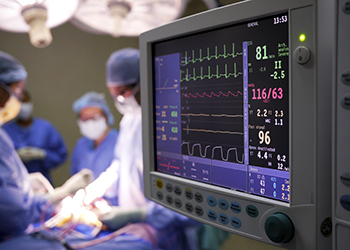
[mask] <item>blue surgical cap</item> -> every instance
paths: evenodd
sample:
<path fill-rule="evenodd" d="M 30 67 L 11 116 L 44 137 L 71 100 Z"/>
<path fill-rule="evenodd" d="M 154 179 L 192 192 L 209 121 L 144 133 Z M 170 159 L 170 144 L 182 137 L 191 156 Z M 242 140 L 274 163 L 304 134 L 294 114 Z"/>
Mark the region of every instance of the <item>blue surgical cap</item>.
<path fill-rule="evenodd" d="M 74 102 L 72 106 L 73 110 L 78 114 L 80 114 L 81 110 L 87 107 L 95 107 L 99 108 L 103 111 L 107 118 L 107 122 L 109 126 L 113 125 L 114 121 L 114 117 L 110 111 L 107 102 L 106 102 L 104 94 L 95 92 L 91 91 L 93 92 L 88 92 Z"/>
<path fill-rule="evenodd" d="M 23 65 L 16 59 L 12 56 L 4 52 L 0 51 L 0 82 L 5 83 L 3 84 L 9 85 L 12 83 L 22 80 L 25 80 L 27 76 L 27 73 Z"/>
<path fill-rule="evenodd" d="M 111 54 L 107 62 L 106 69 L 107 67 L 107 86 L 123 86 L 133 84 L 138 82 L 140 77 L 140 63 L 139 61 L 140 57 L 139 50 L 132 48 L 125 48 L 115 52 Z"/>

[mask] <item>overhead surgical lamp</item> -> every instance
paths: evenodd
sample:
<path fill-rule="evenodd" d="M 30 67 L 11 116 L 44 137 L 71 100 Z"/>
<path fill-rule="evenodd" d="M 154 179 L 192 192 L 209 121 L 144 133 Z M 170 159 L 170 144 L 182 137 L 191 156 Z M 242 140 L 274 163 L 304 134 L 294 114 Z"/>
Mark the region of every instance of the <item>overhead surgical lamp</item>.
<path fill-rule="evenodd" d="M 71 18 L 77 9 L 80 1 L 78 0 L 0 0 L 0 29 L 11 32 L 22 33 L 29 32 L 30 41 L 33 46 L 40 48 L 46 47 L 51 43 L 52 39 L 50 28 L 53 28 L 62 24 Z"/>
<path fill-rule="evenodd" d="M 109 34 L 115 37 L 126 36 L 136 36 L 145 31 L 167 23 L 176 19 L 181 15 L 187 3 L 187 0 L 82 0 L 82 1 L 77 11 L 74 15 L 71 21 L 76 27 L 93 34 Z"/>

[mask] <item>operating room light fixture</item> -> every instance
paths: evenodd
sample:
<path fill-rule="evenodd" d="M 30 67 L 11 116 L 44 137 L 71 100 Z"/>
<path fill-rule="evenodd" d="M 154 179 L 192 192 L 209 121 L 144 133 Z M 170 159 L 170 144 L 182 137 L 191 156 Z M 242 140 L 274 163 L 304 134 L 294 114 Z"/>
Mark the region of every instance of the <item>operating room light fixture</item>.
<path fill-rule="evenodd" d="M 29 32 L 30 41 L 33 46 L 40 48 L 48 46 L 52 41 L 52 37 L 50 29 L 60 25 L 69 20 L 73 15 L 77 9 L 80 1 L 78 0 L 0 0 L 0 29 L 11 32 L 22 33 Z"/>
<path fill-rule="evenodd" d="M 187 0 L 82 0 L 82 1 L 77 11 L 71 21 L 75 26 L 85 31 L 95 34 L 109 34 L 115 37 L 126 36 L 136 36 L 145 31 L 167 23 L 176 19 L 181 15 L 187 3 Z"/>

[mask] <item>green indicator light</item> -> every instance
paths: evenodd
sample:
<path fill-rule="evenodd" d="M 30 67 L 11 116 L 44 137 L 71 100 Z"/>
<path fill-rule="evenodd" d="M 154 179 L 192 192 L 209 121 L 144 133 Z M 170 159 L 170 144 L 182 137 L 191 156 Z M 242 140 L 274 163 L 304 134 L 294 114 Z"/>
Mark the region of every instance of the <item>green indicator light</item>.
<path fill-rule="evenodd" d="M 305 34 L 301 34 L 299 37 L 299 39 L 302 43 L 303 42 L 307 39 L 306 38 Z"/>

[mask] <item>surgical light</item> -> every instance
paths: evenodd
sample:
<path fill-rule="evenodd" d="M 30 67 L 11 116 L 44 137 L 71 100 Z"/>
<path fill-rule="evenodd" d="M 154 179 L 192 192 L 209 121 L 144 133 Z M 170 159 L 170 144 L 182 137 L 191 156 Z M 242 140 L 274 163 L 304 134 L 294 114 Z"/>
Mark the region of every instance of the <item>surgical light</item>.
<path fill-rule="evenodd" d="M 95 34 L 109 34 L 115 37 L 126 36 L 136 36 L 145 31 L 167 23 L 176 19 L 181 15 L 187 3 L 187 0 L 83 0 L 71 21 L 75 26 L 85 31 Z"/>
<path fill-rule="evenodd" d="M 22 33 L 28 32 L 32 45 L 39 48 L 43 48 L 49 45 L 52 41 L 52 37 L 50 29 L 60 25 L 70 19 L 77 9 L 80 1 L 78 0 L 0 0 L 0 29 L 11 32 Z"/>

